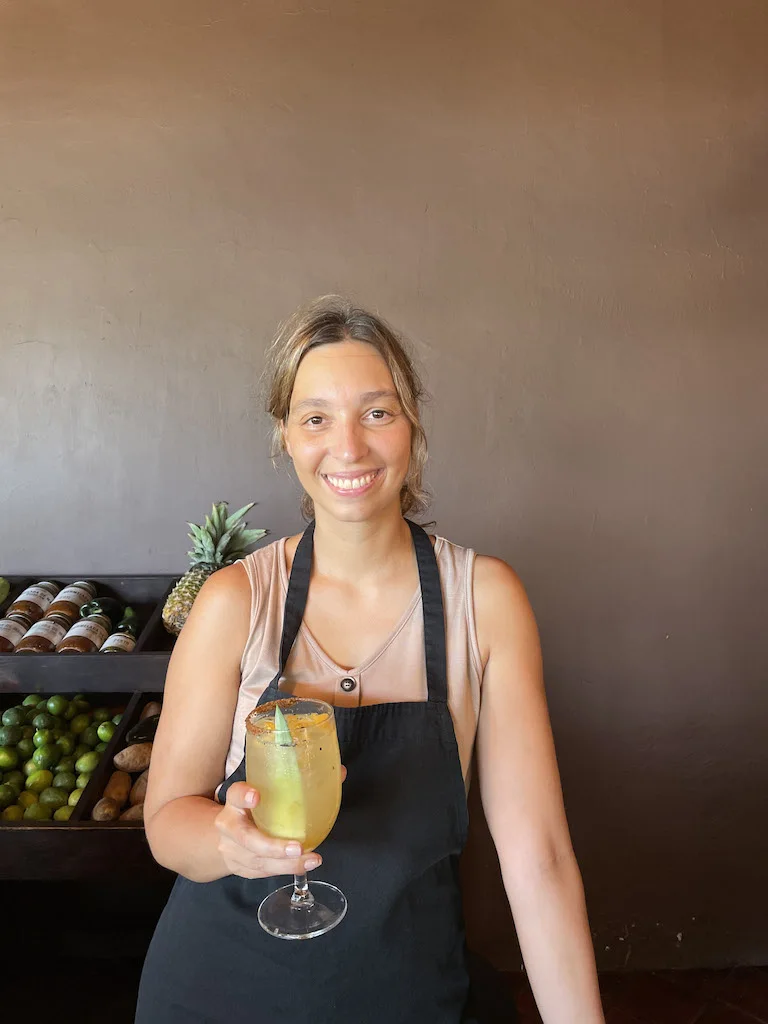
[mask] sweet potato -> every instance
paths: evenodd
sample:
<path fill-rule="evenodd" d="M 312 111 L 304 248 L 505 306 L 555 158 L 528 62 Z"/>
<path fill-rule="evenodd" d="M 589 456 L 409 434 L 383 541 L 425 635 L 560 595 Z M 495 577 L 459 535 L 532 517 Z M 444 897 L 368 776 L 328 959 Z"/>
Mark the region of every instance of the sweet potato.
<path fill-rule="evenodd" d="M 114 768 L 131 773 L 141 772 L 149 767 L 152 748 L 152 742 L 147 742 L 131 745 L 118 752 L 113 759 Z"/>
<path fill-rule="evenodd" d="M 144 803 L 146 793 L 148 777 L 148 770 L 142 773 L 135 782 L 130 792 L 130 803 L 133 807 Z"/>
<path fill-rule="evenodd" d="M 161 704 L 156 701 L 149 701 L 144 707 L 141 712 L 139 720 L 142 721 L 151 715 L 160 714 L 161 712 Z"/>
<path fill-rule="evenodd" d="M 143 821 L 143 802 L 130 807 L 121 814 L 119 820 L 124 821 Z"/>
<path fill-rule="evenodd" d="M 131 777 L 126 771 L 115 771 L 111 776 L 104 790 L 104 797 L 111 798 L 121 807 L 126 803 L 131 789 Z"/>
<path fill-rule="evenodd" d="M 117 820 L 120 814 L 120 808 L 116 801 L 108 797 L 102 797 L 96 804 L 93 809 L 91 815 L 92 820 L 99 822 L 105 822 Z"/>

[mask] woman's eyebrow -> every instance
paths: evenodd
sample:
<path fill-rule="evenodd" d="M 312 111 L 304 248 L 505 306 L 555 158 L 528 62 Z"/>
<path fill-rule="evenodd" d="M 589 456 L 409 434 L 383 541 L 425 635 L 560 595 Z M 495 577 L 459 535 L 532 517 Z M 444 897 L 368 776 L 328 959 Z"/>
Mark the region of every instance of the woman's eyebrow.
<path fill-rule="evenodd" d="M 398 397 L 395 391 L 389 390 L 379 390 L 362 393 L 360 397 L 361 404 L 365 404 L 372 401 L 377 401 L 384 398 L 392 400 L 398 401 Z M 300 401 L 292 406 L 293 411 L 299 411 L 306 408 L 315 407 L 321 407 L 325 408 L 329 407 L 332 403 L 326 399 L 318 398 L 308 398 Z"/>

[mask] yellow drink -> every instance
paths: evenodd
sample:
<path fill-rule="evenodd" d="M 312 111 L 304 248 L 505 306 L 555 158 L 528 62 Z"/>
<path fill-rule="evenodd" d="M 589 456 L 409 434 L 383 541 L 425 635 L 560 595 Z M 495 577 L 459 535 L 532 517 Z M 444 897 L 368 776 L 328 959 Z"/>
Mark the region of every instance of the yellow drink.
<path fill-rule="evenodd" d="M 259 803 L 251 812 L 256 826 L 271 836 L 299 841 L 305 853 L 314 849 L 328 836 L 338 814 L 341 798 L 340 756 L 333 709 L 323 702 L 290 698 L 256 707 L 246 718 L 246 779 L 260 793 Z"/>

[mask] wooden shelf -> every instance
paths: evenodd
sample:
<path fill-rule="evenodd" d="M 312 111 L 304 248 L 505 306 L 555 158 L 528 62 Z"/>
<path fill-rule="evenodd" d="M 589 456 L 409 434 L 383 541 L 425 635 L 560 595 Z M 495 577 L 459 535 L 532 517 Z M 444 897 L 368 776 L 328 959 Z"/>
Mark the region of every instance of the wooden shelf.
<path fill-rule="evenodd" d="M 172 874 L 159 866 L 150 853 L 142 823 L 125 822 L 97 823 L 88 819 L 112 772 L 114 755 L 125 746 L 126 733 L 138 720 L 146 701 L 160 697 L 175 638 L 166 632 L 161 621 L 162 606 L 177 577 L 158 574 L 131 576 L 83 574 L 97 585 L 97 595 L 114 597 L 135 608 L 143 625 L 134 651 L 128 654 L 50 655 L 10 654 L 0 655 L 0 711 L 16 703 L 16 696 L 37 693 L 49 695 L 83 692 L 93 705 L 126 705 L 122 719 L 68 822 L 42 822 L 6 823 L 0 824 L 0 880 L 75 880 L 101 876 L 121 879 L 169 879 Z M 24 588 L 42 577 L 8 577 L 12 590 L 0 609 L 0 617 Z M 45 576 L 63 583 L 76 578 L 70 573 Z"/>
<path fill-rule="evenodd" d="M 175 639 L 164 629 L 161 618 L 163 603 L 178 577 L 157 574 L 137 576 L 100 575 L 86 577 L 96 583 L 98 595 L 114 597 L 134 607 L 144 625 L 133 652 L 129 654 L 44 655 L 38 654 L 0 654 L 0 693 L 71 693 L 97 691 L 109 693 L 121 693 L 137 691 L 158 692 L 163 689 L 168 663 Z M 25 587 L 36 582 L 33 577 L 10 577 L 11 593 L 0 609 L 0 616 Z M 69 579 L 55 574 L 52 579 Z"/>

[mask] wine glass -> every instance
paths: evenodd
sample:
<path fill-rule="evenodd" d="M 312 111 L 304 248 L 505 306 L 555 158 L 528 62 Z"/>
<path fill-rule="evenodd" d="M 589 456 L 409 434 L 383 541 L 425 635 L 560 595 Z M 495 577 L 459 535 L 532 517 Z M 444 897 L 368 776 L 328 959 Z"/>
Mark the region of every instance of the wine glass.
<path fill-rule="evenodd" d="M 270 836 L 300 842 L 304 854 L 311 852 L 327 837 L 337 817 L 341 799 L 341 762 L 333 708 L 324 701 L 304 698 L 286 698 L 257 706 L 246 718 L 246 779 L 260 794 L 259 803 L 250 811 L 257 827 Z M 294 882 L 271 893 L 259 904 L 258 921 L 270 935 L 285 939 L 312 939 L 327 932 L 342 920 L 347 910 L 346 898 L 338 888 L 328 883 L 314 881 L 310 891 L 305 874 L 294 875 Z"/>

